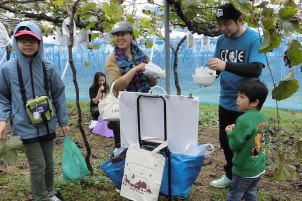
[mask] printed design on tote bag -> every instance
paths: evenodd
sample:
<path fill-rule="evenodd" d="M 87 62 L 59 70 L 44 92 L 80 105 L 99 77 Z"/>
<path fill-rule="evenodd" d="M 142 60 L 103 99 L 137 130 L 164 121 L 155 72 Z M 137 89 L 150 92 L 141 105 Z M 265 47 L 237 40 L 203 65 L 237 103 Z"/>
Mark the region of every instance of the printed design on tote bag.
<path fill-rule="evenodd" d="M 146 192 L 150 194 L 152 194 L 150 187 L 150 185 L 149 187 L 145 181 L 140 181 L 142 180 L 135 181 L 136 179 L 135 180 L 135 176 L 134 174 L 129 178 L 128 179 L 128 175 L 126 175 L 124 176 L 123 185 L 129 186 L 131 190 L 134 190 L 138 192 L 141 192 L 142 194 Z M 150 176 L 151 178 L 151 175 Z"/>

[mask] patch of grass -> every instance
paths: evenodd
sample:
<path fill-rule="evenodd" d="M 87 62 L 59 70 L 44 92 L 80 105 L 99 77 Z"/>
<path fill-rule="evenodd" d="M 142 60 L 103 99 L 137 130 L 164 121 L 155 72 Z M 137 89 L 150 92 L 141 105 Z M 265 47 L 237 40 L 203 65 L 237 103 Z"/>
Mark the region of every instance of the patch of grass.
<path fill-rule="evenodd" d="M 18 170 L 18 168 L 14 167 L 9 167 L 6 169 L 7 173 L 12 174 L 8 177 L 3 175 L 1 175 L 0 186 L 0 195 L 0 200 L 6 201 L 11 200 L 19 200 L 15 198 L 23 198 L 27 196 L 25 195 L 28 195 L 30 191 L 30 186 L 28 185 L 29 175 L 23 172 Z"/>
<path fill-rule="evenodd" d="M 213 104 L 200 104 L 199 121 L 200 129 L 204 130 L 208 128 L 209 127 L 218 127 L 218 106 Z"/>
<path fill-rule="evenodd" d="M 263 108 L 262 110 L 268 119 L 271 125 L 276 126 L 274 127 L 278 129 L 278 136 L 283 135 L 281 136 L 289 137 L 300 138 L 302 129 L 301 125 L 302 119 L 302 111 L 295 111 L 291 110 L 279 109 L 278 113 L 277 114 L 277 109 L 271 108 Z M 279 126 L 278 123 L 278 115 L 279 117 Z"/>
<path fill-rule="evenodd" d="M 218 188 L 210 187 L 209 192 L 209 200 L 214 201 L 225 201 L 228 193 L 229 191 L 229 189 L 227 188 Z"/>
<path fill-rule="evenodd" d="M 257 192 L 257 200 L 260 201 L 271 201 L 272 199 L 270 193 L 259 190 Z"/>

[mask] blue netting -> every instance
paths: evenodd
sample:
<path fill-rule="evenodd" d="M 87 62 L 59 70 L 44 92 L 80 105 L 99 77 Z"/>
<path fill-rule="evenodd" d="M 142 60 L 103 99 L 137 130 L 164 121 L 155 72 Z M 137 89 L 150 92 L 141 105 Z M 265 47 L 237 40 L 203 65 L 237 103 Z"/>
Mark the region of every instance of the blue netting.
<path fill-rule="evenodd" d="M 193 82 L 192 77 L 196 68 L 206 64 L 208 60 L 212 57 L 216 42 L 214 38 L 210 38 L 209 45 L 206 46 L 202 45 L 202 39 L 195 39 L 195 47 L 191 49 L 186 48 L 186 43 L 183 43 L 179 51 L 179 56 L 178 71 L 180 84 L 183 95 L 188 95 L 199 96 L 201 102 L 208 103 L 218 103 L 220 89 L 218 80 L 211 87 L 200 88 Z M 112 46 L 101 41 L 96 41 L 101 47 L 97 50 L 89 50 L 82 44 L 81 44 L 74 48 L 74 61 L 76 68 L 78 81 L 80 92 L 80 99 L 85 100 L 89 99 L 89 94 L 88 89 L 92 82 L 95 72 L 100 71 L 105 72 L 104 64 L 109 53 L 113 50 Z M 57 64 L 58 70 L 62 76 L 64 75 L 63 79 L 66 86 L 66 97 L 73 100 L 75 96 L 74 84 L 73 84 L 71 68 L 68 66 L 65 74 L 64 73 L 64 69 L 68 60 L 68 50 L 66 46 L 58 46 L 50 44 L 45 44 L 45 57 Z M 284 66 L 283 57 L 283 52 L 285 51 L 287 42 L 285 40 L 279 49 L 267 54 L 270 65 L 272 70 L 272 74 L 276 84 L 292 69 Z M 302 106 L 301 102 L 302 98 L 302 87 L 290 98 L 278 102 L 280 108 L 295 109 L 301 110 Z M 165 45 L 163 40 L 157 40 L 154 49 L 152 62 L 164 68 L 165 68 L 165 56 L 164 52 Z M 271 93 L 273 86 L 272 79 L 268 67 L 265 67 L 261 77 L 262 81 L 266 83 L 270 90 L 269 97 L 263 106 L 270 107 L 275 107 L 276 105 L 275 101 L 271 97 Z M 170 85 L 170 94 L 176 94 L 173 71 L 173 55 L 171 56 Z M 301 87 L 302 75 L 299 68 L 295 68 L 293 68 L 295 72 L 295 77 L 299 82 Z M 172 39 L 172 44 L 175 48 L 180 39 L 181 38 Z M 0 57 L 3 58 L 6 49 L 0 48 Z M 165 80 L 160 80 L 158 85 L 165 87 Z M 152 49 L 147 49 L 142 46 L 145 52 L 150 55 Z M 84 64 L 88 61 L 90 62 L 90 67 Z"/>

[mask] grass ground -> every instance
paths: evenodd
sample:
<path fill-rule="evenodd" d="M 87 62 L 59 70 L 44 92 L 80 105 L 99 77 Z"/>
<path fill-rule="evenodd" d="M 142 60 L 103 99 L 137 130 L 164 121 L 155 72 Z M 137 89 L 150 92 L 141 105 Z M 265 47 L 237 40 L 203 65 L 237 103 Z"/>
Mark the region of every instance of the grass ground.
<path fill-rule="evenodd" d="M 263 111 L 270 121 L 274 139 L 268 158 L 271 165 L 269 165 L 264 176 L 259 185 L 258 196 L 258 201 L 295 201 L 302 200 L 301 196 L 302 192 L 302 170 L 301 161 L 294 156 L 296 143 L 301 137 L 301 127 L 302 118 L 301 111 L 281 110 L 278 115 L 280 116 L 280 124 L 278 125 L 276 109 L 268 108 L 264 108 Z M 106 177 L 104 173 L 98 166 L 107 159 L 112 152 L 114 147 L 113 138 L 105 138 L 91 133 L 88 128 L 89 117 L 88 106 L 88 102 L 81 102 L 83 117 L 83 125 L 92 150 L 91 162 L 94 170 L 94 176 L 86 176 L 80 181 L 71 182 L 62 180 L 61 163 L 63 140 L 63 136 L 58 129 L 58 136 L 55 142 L 55 185 L 62 193 L 65 201 L 120 201 L 127 200 L 120 197 L 111 181 Z M 228 188 L 218 189 L 210 187 L 209 182 L 223 174 L 223 168 L 224 160 L 222 152 L 219 146 L 218 131 L 217 105 L 201 104 L 200 108 L 199 143 L 210 143 L 214 145 L 215 149 L 214 153 L 204 160 L 204 165 L 196 181 L 192 187 L 191 193 L 186 200 L 191 201 L 214 201 L 225 200 L 226 196 L 228 192 Z M 0 159 L 0 201 L 28 201 L 32 200 L 29 183 L 29 172 L 27 163 L 24 154 L 20 153 L 16 166 L 4 167 Z M 280 151 L 286 151 L 288 163 L 294 164 L 297 169 L 297 177 L 293 180 L 280 182 L 276 182 L 273 177 L 273 162 Z M 69 100 L 68 104 L 70 117 L 71 137 L 85 154 L 85 147 L 77 126 L 77 111 L 74 102 Z M 160 200 L 167 200 L 167 198 L 160 196 Z"/>

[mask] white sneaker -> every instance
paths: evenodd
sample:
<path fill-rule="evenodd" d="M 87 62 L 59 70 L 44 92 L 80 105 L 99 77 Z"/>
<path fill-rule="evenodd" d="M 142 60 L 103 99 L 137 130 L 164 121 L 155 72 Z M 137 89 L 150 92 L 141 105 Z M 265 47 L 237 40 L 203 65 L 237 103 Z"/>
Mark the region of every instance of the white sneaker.
<path fill-rule="evenodd" d="M 61 201 L 59 198 L 54 195 L 54 196 L 50 198 L 50 201 Z"/>
<path fill-rule="evenodd" d="M 216 180 L 211 181 L 210 184 L 212 186 L 218 188 L 223 188 L 229 186 L 231 184 L 231 180 L 226 177 L 226 175 L 223 175 L 222 177 Z"/>

